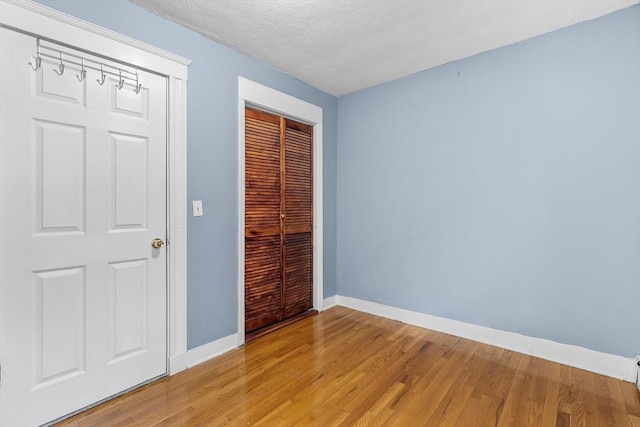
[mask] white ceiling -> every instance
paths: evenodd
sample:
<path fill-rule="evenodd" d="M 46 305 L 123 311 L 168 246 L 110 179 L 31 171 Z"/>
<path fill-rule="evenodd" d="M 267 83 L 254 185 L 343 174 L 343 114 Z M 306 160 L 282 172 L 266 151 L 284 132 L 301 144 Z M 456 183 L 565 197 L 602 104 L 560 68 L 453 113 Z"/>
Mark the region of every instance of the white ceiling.
<path fill-rule="evenodd" d="M 194 30 L 222 44 L 253 57 L 331 94 L 339 96 L 502 46 L 510 44 L 640 3 L 640 0 L 130 0 L 135 4 Z"/>

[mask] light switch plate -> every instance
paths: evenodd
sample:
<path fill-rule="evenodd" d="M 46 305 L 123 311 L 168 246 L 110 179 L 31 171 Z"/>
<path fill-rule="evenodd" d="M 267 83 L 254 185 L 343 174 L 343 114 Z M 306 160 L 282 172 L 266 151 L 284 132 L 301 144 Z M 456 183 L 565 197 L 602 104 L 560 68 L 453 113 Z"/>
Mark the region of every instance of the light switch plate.
<path fill-rule="evenodd" d="M 193 200 L 192 203 L 193 215 L 194 217 L 203 216 L 203 208 L 202 201 L 200 200 Z"/>
<path fill-rule="evenodd" d="M 640 391 L 640 355 L 636 356 L 635 355 L 635 359 L 638 371 L 637 369 L 637 371 L 636 384 L 639 391 Z"/>

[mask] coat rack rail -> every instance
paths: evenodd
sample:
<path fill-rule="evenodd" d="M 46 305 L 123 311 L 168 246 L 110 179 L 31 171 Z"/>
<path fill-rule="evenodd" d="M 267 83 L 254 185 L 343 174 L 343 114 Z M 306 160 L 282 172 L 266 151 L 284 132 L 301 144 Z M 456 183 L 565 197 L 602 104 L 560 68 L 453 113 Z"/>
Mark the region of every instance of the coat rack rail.
<path fill-rule="evenodd" d="M 134 85 L 134 92 L 139 93 L 142 86 L 139 81 L 138 70 L 132 71 L 125 69 L 116 67 L 91 59 L 86 58 L 74 53 L 57 48 L 42 44 L 40 39 L 36 38 L 37 50 L 36 56 L 34 61 L 29 63 L 35 72 L 42 67 L 42 58 L 46 58 L 55 60 L 59 62 L 57 68 L 52 69 L 57 75 L 62 76 L 65 71 L 67 66 L 73 66 L 81 71 L 76 77 L 81 82 L 86 79 L 87 70 L 92 70 L 100 72 L 100 78 L 97 79 L 98 84 L 103 85 L 107 75 L 116 76 L 118 79 L 116 86 L 119 90 L 123 88 L 126 80 L 131 81 Z"/>

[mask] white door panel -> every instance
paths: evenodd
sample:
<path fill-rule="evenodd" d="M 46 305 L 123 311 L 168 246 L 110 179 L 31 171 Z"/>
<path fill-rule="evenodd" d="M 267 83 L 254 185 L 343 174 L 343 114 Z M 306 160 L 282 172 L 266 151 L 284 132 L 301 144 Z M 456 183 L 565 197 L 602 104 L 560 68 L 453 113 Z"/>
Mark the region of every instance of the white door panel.
<path fill-rule="evenodd" d="M 0 28 L 1 55 L 0 70 L 2 97 L 0 153 L 0 188 L 3 200 L 0 216 L 0 268 L 2 360 L 2 380 L 0 384 L 0 426 L 30 426 L 45 423 L 166 373 L 166 250 L 151 248 L 153 238 L 166 238 L 166 78 L 139 71 L 142 90 L 137 95 L 129 82 L 119 91 L 116 78 L 108 77 L 103 86 L 95 82 L 100 73 L 88 71 L 86 80 L 78 82 L 79 71 L 68 64 L 62 76 L 57 75 L 58 61 L 43 59 L 41 69 L 34 71 L 27 65 L 35 51 L 35 38 Z"/>

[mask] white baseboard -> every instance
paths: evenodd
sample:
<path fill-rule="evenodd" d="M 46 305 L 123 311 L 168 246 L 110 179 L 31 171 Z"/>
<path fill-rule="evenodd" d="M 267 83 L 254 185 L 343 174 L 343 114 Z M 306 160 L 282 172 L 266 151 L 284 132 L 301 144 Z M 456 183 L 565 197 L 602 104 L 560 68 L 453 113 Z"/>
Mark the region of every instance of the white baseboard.
<path fill-rule="evenodd" d="M 197 365 L 214 358 L 238 347 L 238 338 L 237 334 L 233 334 L 195 348 L 190 350 L 186 354 L 186 367 L 191 368 Z"/>
<path fill-rule="evenodd" d="M 182 371 L 214 358 L 238 347 L 238 334 L 233 334 L 190 350 L 184 353 L 174 356 L 169 359 L 169 376 L 174 375 Z"/>
<path fill-rule="evenodd" d="M 182 371 L 187 369 L 187 352 L 169 358 L 168 374 L 169 376 L 174 375 Z"/>
<path fill-rule="evenodd" d="M 634 359 L 605 353 L 573 345 L 564 344 L 540 338 L 525 336 L 517 333 L 504 331 L 448 319 L 344 296 L 335 295 L 335 304 L 356 310 L 456 336 L 526 354 L 633 383 L 637 381 L 638 375 L 638 368 L 637 363 Z"/>
<path fill-rule="evenodd" d="M 325 298 L 323 301 L 323 305 L 322 310 L 325 310 L 332 307 L 337 305 L 336 299 L 337 297 L 336 295 Z"/>

